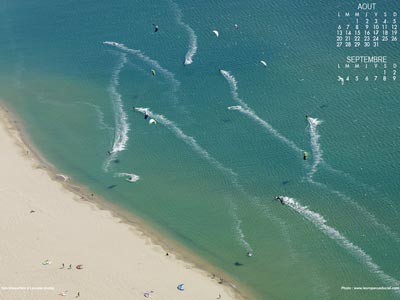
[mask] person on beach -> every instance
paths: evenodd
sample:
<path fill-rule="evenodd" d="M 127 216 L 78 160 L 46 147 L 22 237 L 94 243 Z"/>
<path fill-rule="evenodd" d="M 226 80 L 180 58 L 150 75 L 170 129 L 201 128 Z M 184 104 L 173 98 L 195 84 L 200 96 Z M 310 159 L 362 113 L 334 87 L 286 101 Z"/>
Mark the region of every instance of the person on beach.
<path fill-rule="evenodd" d="M 221 299 L 222 297 L 220 293 L 217 299 Z"/>
<path fill-rule="evenodd" d="M 62 265 L 61 269 L 63 269 L 65 266 L 63 262 Z"/>
<path fill-rule="evenodd" d="M 80 296 L 80 292 L 78 292 L 76 298 L 78 298 Z"/>
<path fill-rule="evenodd" d="M 68 268 L 68 269 L 72 269 L 72 264 L 70 264 Z"/>
<path fill-rule="evenodd" d="M 149 291 L 151 292 L 146 291 L 144 294 L 144 297 L 149 298 L 151 297 L 151 294 L 155 291 Z"/>

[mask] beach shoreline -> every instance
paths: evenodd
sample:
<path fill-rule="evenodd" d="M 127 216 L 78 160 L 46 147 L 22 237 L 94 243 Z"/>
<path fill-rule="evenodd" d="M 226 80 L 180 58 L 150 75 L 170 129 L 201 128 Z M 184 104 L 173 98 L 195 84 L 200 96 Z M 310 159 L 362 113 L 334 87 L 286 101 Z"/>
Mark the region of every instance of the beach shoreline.
<path fill-rule="evenodd" d="M 153 269 L 153 264 L 158 263 L 159 271 L 170 279 L 175 276 L 169 272 L 188 272 L 201 294 L 189 294 L 189 287 L 184 293 L 178 294 L 176 286 L 170 285 L 167 292 L 165 283 L 155 280 L 152 288 L 155 292 L 147 295 L 160 299 L 166 299 L 183 295 L 196 299 L 214 299 L 221 294 L 224 299 L 247 299 L 251 297 L 249 291 L 243 292 L 244 288 L 239 286 L 235 281 L 222 271 L 212 266 L 175 241 L 162 235 L 131 212 L 127 212 L 92 192 L 87 188 L 81 185 L 57 171 L 56 167 L 47 161 L 34 146 L 26 132 L 24 124 L 9 106 L 0 101 L 0 135 L 7 135 L 11 139 L 5 143 L 8 153 L 14 152 L 19 164 L 24 165 L 25 169 L 31 169 L 28 175 L 23 176 L 40 177 L 41 181 L 50 185 L 62 196 L 64 202 L 68 201 L 67 206 L 75 211 L 90 212 L 89 216 L 95 223 L 98 219 L 116 230 L 122 231 L 124 238 L 131 236 L 128 241 L 121 242 L 121 246 L 127 243 L 127 246 L 142 247 L 140 253 L 147 252 L 156 257 L 156 261 L 151 261 L 150 265 Z M 42 261 L 36 261 L 37 267 L 30 275 L 32 269 L 18 263 L 18 252 L 25 251 L 21 249 L 16 249 L 11 237 L 5 248 L 0 246 L 2 260 L 9 262 L 11 266 L 17 265 L 17 273 L 24 273 L 23 277 L 29 280 L 34 276 L 46 280 L 47 272 L 40 276 L 36 272 L 42 269 L 47 258 L 43 257 Z M 13 289 L 7 281 L 7 274 L 0 275 L 0 296 L 10 299 L 34 299 L 38 296 L 38 291 L 33 292 L 32 286 L 28 289 L 29 284 L 23 289 Z M 29 202 L 35 207 L 44 206 L 53 200 L 47 198 L 45 201 L 29 194 L 32 187 L 16 181 L 17 175 L 14 179 L 10 178 L 14 188 L 23 186 L 16 196 L 10 195 L 14 203 L 18 202 L 18 195 L 26 194 L 22 197 L 31 197 Z M 124 297 L 142 298 L 147 291 L 143 283 L 137 283 L 136 273 L 135 282 L 134 294 L 119 292 L 120 295 L 112 295 L 113 299 L 126 298 Z M 50 281 L 55 282 L 60 272 L 60 258 L 55 255 L 51 260 L 53 264 Z M 21 223 L 15 228 L 24 231 L 23 235 L 29 235 L 28 231 L 33 229 L 41 224 L 31 224 L 32 219 L 27 222 L 33 227 L 28 227 L 23 220 L 24 216 L 17 216 Z M 79 292 L 85 295 L 85 299 L 110 299 L 105 293 L 87 294 L 81 287 Z M 68 232 L 70 227 L 81 225 L 86 223 L 68 224 L 68 217 L 57 221 L 58 225 Z M 41 290 L 47 292 L 40 294 L 41 299 L 52 298 L 63 290 L 43 290 L 43 285 Z M 88 276 L 78 286 L 95 285 L 92 277 Z M 140 259 L 133 257 L 131 262 L 141 265 L 149 263 L 148 259 Z M 13 188 L 3 183 L 0 187 L 0 194 Z M 3 206 L 8 206 L 13 204 L 3 200 L 9 197 L 0 197 Z M 3 168 L 2 177 L 13 177 L 7 173 L 8 168 Z M 52 239 L 51 231 L 44 237 L 39 235 L 38 240 L 45 238 Z M 30 215 L 28 210 L 27 218 L 39 214 L 32 209 Z M 1 220 L 3 229 L 7 226 L 7 217 Z M 166 256 L 168 264 L 174 265 L 172 269 L 165 269 Z M 51 207 L 46 205 L 46 214 L 52 214 Z M 102 289 L 102 284 L 97 280 L 97 289 Z M 49 243 L 53 249 L 56 254 L 58 247 Z M 73 228 L 74 234 L 79 234 L 79 228 Z M 142 273 L 145 283 L 150 280 Z M 8 157 L 10 165 L 14 165 L 14 161 Z M 222 285 L 218 282 L 220 278 L 224 278 Z M 73 240 L 78 240 L 80 237 L 74 236 Z M 38 245 L 38 249 L 43 249 L 44 246 Z M 15 287 L 24 288 L 17 283 Z M 91 276 L 100 276 L 101 272 Z M 93 230 L 97 226 L 86 229 Z M 17 246 L 25 246 L 23 242 Z M 58 212 L 54 214 L 61 218 Z M 86 241 L 87 236 L 81 239 Z M 155 277 L 149 274 L 149 278 Z M 111 272 L 107 271 L 108 277 Z M 45 220 L 51 222 L 55 220 Z M 3 148 L 3 157 L 5 153 Z M 65 252 L 64 248 L 61 252 Z M 129 275 L 129 267 L 127 271 Z"/>

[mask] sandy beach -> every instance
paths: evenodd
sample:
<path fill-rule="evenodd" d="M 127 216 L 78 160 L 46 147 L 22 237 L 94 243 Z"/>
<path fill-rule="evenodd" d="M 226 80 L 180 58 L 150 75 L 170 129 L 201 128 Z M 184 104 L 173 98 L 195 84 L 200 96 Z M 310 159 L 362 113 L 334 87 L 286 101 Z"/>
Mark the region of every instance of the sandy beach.
<path fill-rule="evenodd" d="M 166 250 L 156 244 L 139 229 L 122 221 L 111 212 L 100 208 L 96 203 L 81 200 L 82 195 L 76 194 L 65 188 L 62 177 L 55 179 L 25 144 L 9 113 L 2 109 L 0 127 L 1 154 L 0 159 L 0 228 L 1 232 L 0 255 L 0 299 L 55 299 L 60 298 L 99 299 L 143 299 L 147 298 L 160 299 L 236 299 L 240 298 L 237 292 L 227 285 L 218 283 L 218 277 L 213 279 L 210 274 L 185 261 L 178 259 L 173 253 L 166 255 Z M 184 291 L 177 290 L 178 284 L 183 284 Z"/>

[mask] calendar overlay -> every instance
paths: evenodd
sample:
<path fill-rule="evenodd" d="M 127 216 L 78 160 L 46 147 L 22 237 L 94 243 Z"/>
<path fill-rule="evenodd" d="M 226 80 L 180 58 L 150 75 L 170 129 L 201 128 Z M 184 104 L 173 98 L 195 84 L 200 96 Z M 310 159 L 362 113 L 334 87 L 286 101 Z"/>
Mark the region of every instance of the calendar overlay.
<path fill-rule="evenodd" d="M 353 51 L 354 55 L 344 55 L 343 59 L 337 65 L 337 69 L 338 73 L 337 78 L 338 82 L 343 85 L 350 82 L 354 83 L 361 82 L 381 82 L 392 83 L 397 81 L 397 72 L 398 62 L 393 60 L 396 58 L 384 55 L 387 48 L 398 47 L 398 36 L 397 11 L 388 11 L 380 8 L 378 3 L 365 3 L 361 2 L 346 10 L 337 12 L 338 23 L 336 33 L 336 47 L 348 53 Z M 383 55 L 367 55 L 372 51 Z"/>

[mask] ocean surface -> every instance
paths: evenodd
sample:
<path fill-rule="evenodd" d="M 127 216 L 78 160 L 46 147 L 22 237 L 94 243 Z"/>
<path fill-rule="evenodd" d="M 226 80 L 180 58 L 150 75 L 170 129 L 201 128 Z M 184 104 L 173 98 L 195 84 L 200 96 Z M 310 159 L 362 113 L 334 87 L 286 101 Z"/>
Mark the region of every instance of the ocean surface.
<path fill-rule="evenodd" d="M 399 43 L 386 44 L 378 49 L 345 50 L 336 48 L 337 10 L 355 9 L 356 1 L 277 0 L 265 1 L 154 0 L 146 1 L 129 0 L 112 1 L 42 0 L 38 1 L 2 0 L 0 4 L 0 97 L 18 113 L 35 145 L 60 171 L 125 209 L 133 212 L 210 263 L 225 271 L 255 294 L 257 299 L 342 299 L 400 299 L 400 290 L 347 290 L 342 287 L 400 287 L 400 255 L 400 168 L 399 82 L 337 82 L 337 65 L 349 54 L 387 55 L 391 61 L 400 62 Z M 400 10 L 395 1 L 379 2 L 381 10 Z M 273 198 L 281 194 L 284 206 Z M 308 160 L 303 160 L 303 151 L 309 152 Z M 148 124 L 153 118 L 158 124 Z M 155 33 L 153 24 L 159 25 Z"/>

